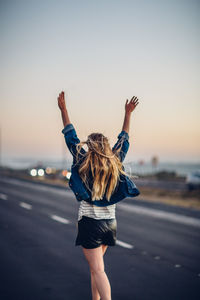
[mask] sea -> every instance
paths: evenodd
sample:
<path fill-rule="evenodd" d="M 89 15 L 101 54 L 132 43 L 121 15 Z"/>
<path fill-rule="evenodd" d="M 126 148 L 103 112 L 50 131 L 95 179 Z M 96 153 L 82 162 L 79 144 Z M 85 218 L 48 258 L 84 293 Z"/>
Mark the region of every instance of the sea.
<path fill-rule="evenodd" d="M 173 162 L 167 161 L 163 162 L 161 161 L 154 165 L 150 162 L 146 162 L 142 164 L 134 161 L 130 161 L 123 164 L 126 172 L 130 174 L 141 175 L 149 174 L 153 174 L 161 171 L 174 172 L 179 176 L 186 176 L 192 172 L 200 171 L 200 162 Z M 11 157 L 5 158 L 0 162 L 0 166 L 5 167 L 16 169 L 28 169 L 40 167 L 43 168 L 49 167 L 59 169 L 63 169 L 70 170 L 71 168 L 72 160 L 64 159 L 39 158 L 41 159 L 35 158 L 20 158 Z"/>

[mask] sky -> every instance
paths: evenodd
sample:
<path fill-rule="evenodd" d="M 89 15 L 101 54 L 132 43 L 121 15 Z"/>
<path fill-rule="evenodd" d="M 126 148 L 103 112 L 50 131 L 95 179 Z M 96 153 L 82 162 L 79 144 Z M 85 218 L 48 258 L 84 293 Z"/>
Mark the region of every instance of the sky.
<path fill-rule="evenodd" d="M 191 0 L 151 0 L 89 1 L 23 0 L 13 1 L 0 1 L 0 115 L 1 145 L 1 160 L 11 157 L 21 158 L 26 157 L 57 159 L 71 156 L 65 144 L 62 132 L 63 126 L 60 111 L 57 104 L 57 98 L 62 89 L 65 93 L 66 103 L 70 119 L 76 130 L 80 140 L 84 140 L 91 132 L 100 132 L 107 136 L 111 145 L 115 143 L 123 125 L 125 100 L 137 95 L 139 103 L 132 114 L 129 135 L 130 146 L 126 161 L 150 160 L 155 154 L 160 161 L 188 162 L 200 162 L 200 127 L 199 121 L 200 69 L 199 57 L 200 49 L 199 16 L 200 2 Z"/>

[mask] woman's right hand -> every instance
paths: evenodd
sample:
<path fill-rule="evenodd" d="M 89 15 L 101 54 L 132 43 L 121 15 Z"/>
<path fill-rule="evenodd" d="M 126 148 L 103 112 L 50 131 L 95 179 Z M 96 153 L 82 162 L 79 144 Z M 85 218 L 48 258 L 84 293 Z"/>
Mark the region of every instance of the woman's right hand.
<path fill-rule="evenodd" d="M 138 98 L 135 96 L 134 95 L 128 104 L 128 99 L 126 100 L 125 107 L 125 112 L 128 113 L 132 113 L 132 112 L 135 108 L 139 102 L 138 103 Z"/>
<path fill-rule="evenodd" d="M 62 91 L 59 95 L 57 99 L 58 99 L 58 105 L 60 109 L 61 110 L 62 110 L 66 109 L 65 98 L 64 91 Z"/>

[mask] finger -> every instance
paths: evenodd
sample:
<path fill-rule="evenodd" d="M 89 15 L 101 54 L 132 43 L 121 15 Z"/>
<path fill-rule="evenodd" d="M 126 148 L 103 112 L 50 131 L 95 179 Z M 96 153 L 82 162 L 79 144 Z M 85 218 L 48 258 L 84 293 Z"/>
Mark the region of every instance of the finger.
<path fill-rule="evenodd" d="M 132 99 L 132 103 L 134 103 L 136 101 L 137 97 L 135 95 Z"/>
<path fill-rule="evenodd" d="M 135 97 L 136 96 L 133 96 L 130 101 L 131 103 Z"/>
<path fill-rule="evenodd" d="M 134 101 L 134 103 L 137 103 L 138 102 L 138 98 L 137 97 Z"/>
<path fill-rule="evenodd" d="M 134 106 L 136 101 L 136 100 L 132 100 L 131 102 Z"/>

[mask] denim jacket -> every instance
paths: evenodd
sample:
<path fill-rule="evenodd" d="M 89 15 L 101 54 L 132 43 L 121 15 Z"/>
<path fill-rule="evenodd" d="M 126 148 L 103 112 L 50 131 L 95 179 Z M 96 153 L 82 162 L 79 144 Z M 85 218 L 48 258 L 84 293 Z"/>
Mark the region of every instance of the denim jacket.
<path fill-rule="evenodd" d="M 78 172 L 78 169 L 82 161 L 83 157 L 79 155 L 80 160 L 77 164 L 76 157 L 77 152 L 76 148 L 76 144 L 80 142 L 75 129 L 72 123 L 65 125 L 62 131 L 64 135 L 65 141 L 67 146 L 73 157 L 73 163 L 71 167 L 71 176 L 69 181 L 69 185 L 75 196 L 78 201 L 84 200 L 88 202 L 97 206 L 106 206 L 114 204 L 122 200 L 127 197 L 134 197 L 139 195 L 140 193 L 134 182 L 127 176 L 120 174 L 120 180 L 117 185 L 109 201 L 107 199 L 104 195 L 103 199 L 91 201 L 91 192 L 87 188 L 81 178 Z M 126 155 L 129 148 L 129 136 L 127 132 L 122 130 L 118 136 L 118 139 L 114 146 L 113 145 L 112 151 L 119 148 L 121 141 L 122 143 L 121 149 L 119 153 L 119 158 L 122 163 Z M 80 151 L 82 155 L 86 153 L 86 152 L 82 147 Z"/>

